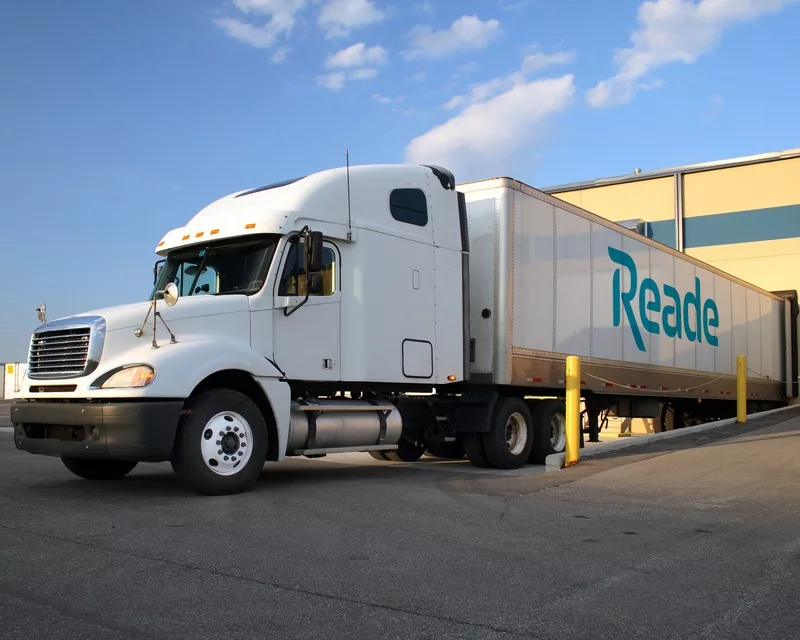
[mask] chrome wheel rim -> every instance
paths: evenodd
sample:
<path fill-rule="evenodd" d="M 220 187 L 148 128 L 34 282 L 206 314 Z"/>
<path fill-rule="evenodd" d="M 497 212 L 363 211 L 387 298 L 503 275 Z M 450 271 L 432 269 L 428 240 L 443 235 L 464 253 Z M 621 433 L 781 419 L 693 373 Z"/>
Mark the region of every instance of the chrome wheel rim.
<path fill-rule="evenodd" d="M 553 450 L 557 452 L 560 452 L 564 450 L 566 441 L 566 428 L 565 417 L 559 413 L 555 413 L 551 419 L 550 426 L 550 443 Z"/>
<path fill-rule="evenodd" d="M 201 433 L 201 453 L 207 468 L 217 475 L 228 476 L 236 474 L 246 466 L 250 458 L 252 450 L 252 430 L 248 422 L 238 413 L 227 411 L 216 414 L 210 419 Z"/>
<path fill-rule="evenodd" d="M 509 452 L 513 455 L 519 455 L 524 451 L 528 438 L 528 431 L 526 421 L 522 414 L 515 412 L 509 416 L 505 429 L 506 443 Z"/>

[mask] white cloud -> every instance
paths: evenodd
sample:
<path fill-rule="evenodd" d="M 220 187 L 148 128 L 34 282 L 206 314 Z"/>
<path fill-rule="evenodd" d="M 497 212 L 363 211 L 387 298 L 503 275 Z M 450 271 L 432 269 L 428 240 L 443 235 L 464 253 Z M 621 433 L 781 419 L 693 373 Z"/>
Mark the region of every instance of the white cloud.
<path fill-rule="evenodd" d="M 354 29 L 382 21 L 386 16 L 385 12 L 380 9 L 374 0 L 327 0 L 319 13 L 318 24 L 326 33 L 326 37 L 336 37 L 347 36 Z"/>
<path fill-rule="evenodd" d="M 435 12 L 435 8 L 433 4 L 430 0 L 426 0 L 422 2 L 418 2 L 413 5 L 413 10 L 417 12 L 429 15 L 433 15 Z"/>
<path fill-rule="evenodd" d="M 516 2 L 505 2 L 501 0 L 500 4 L 502 11 L 509 11 L 522 12 L 526 8 L 527 4 L 527 0 L 524 0 Z"/>
<path fill-rule="evenodd" d="M 513 154 L 524 148 L 534 139 L 545 132 L 547 118 L 571 106 L 575 90 L 574 76 L 570 74 L 560 78 L 527 80 L 518 77 L 511 87 L 485 101 L 471 104 L 455 117 L 412 140 L 406 148 L 406 161 L 414 163 L 438 164 L 453 170 L 457 175 L 468 174 L 472 171 L 487 171 L 487 166 L 492 166 L 496 169 Z"/>
<path fill-rule="evenodd" d="M 723 97 L 717 94 L 710 97 L 707 109 L 707 113 L 713 114 L 717 113 L 723 109 L 725 105 L 725 102 Z"/>
<path fill-rule="evenodd" d="M 337 72 L 332 72 L 316 78 L 317 83 L 321 86 L 332 91 L 339 91 L 344 87 L 347 77 L 347 72 L 341 71 Z"/>
<path fill-rule="evenodd" d="M 407 81 L 413 83 L 420 83 L 424 81 L 427 77 L 427 72 L 421 71 L 411 75 L 406 78 Z"/>
<path fill-rule="evenodd" d="M 282 36 L 287 36 L 292 30 L 296 21 L 295 15 L 306 7 L 306 0 L 234 0 L 234 4 L 242 13 L 268 16 L 268 20 L 262 24 L 257 24 L 230 17 L 220 18 L 214 21 L 227 35 L 245 44 L 259 48 L 270 48 L 276 44 Z M 273 58 L 277 57 L 279 62 L 286 59 L 277 52 Z"/>
<path fill-rule="evenodd" d="M 374 78 L 378 75 L 378 70 L 373 68 L 363 68 L 361 69 L 357 69 L 350 71 L 348 75 L 348 79 L 355 80 L 366 80 Z"/>
<path fill-rule="evenodd" d="M 409 36 L 411 40 L 411 48 L 403 54 L 407 59 L 428 58 L 439 58 L 463 51 L 482 49 L 498 38 L 502 33 L 499 21 L 492 19 L 483 21 L 475 15 L 464 15 L 454 21 L 448 29 L 436 31 L 431 27 L 418 25 L 411 29 Z"/>
<path fill-rule="evenodd" d="M 385 64 L 388 59 L 388 53 L 382 46 L 378 45 L 367 47 L 363 41 L 343 49 L 342 49 L 331 55 L 326 59 L 325 66 L 330 69 L 339 68 L 345 68 L 362 67 Z"/>
<path fill-rule="evenodd" d="M 614 61 L 619 71 L 611 78 L 600 82 L 586 93 L 587 102 L 594 107 L 609 107 L 629 102 L 639 90 L 648 88 L 648 84 L 639 82 L 651 72 L 664 65 L 677 62 L 692 64 L 700 57 L 712 50 L 719 42 L 725 29 L 736 23 L 749 21 L 766 14 L 778 12 L 798 0 L 648 0 L 640 5 L 638 13 L 639 28 L 631 35 L 632 47 L 615 52 Z"/>
<path fill-rule="evenodd" d="M 463 95 L 454 96 L 444 104 L 442 106 L 443 109 L 448 110 L 453 110 L 461 106 L 467 102 L 467 96 Z"/>
<path fill-rule="evenodd" d="M 271 61 L 276 64 L 280 64 L 286 62 L 288 59 L 288 55 L 291 51 L 290 47 L 283 46 L 285 47 L 279 47 L 275 52 L 270 58 Z"/>
<path fill-rule="evenodd" d="M 316 77 L 317 84 L 332 91 L 340 91 L 348 81 L 363 81 L 375 78 L 379 73 L 378 69 L 370 68 L 336 71 Z"/>
<path fill-rule="evenodd" d="M 389 104 L 402 102 L 404 99 L 403 95 L 393 98 L 381 95 L 382 94 L 375 93 L 372 97 L 373 101 L 383 104 Z"/>
<path fill-rule="evenodd" d="M 550 66 L 570 63 L 576 59 L 576 54 L 570 51 L 547 54 L 537 52 L 524 57 L 519 70 L 504 76 L 499 76 L 484 82 L 471 85 L 467 94 L 457 95 L 449 100 L 441 107 L 446 110 L 452 110 L 465 105 L 484 101 L 516 85 L 526 83 L 529 76 Z"/>
<path fill-rule="evenodd" d="M 279 13 L 287 13 L 294 14 L 305 7 L 307 3 L 306 0 L 233 0 L 234 6 L 244 13 L 256 13 L 269 15 L 273 15 Z"/>
<path fill-rule="evenodd" d="M 523 59 L 522 68 L 525 72 L 534 73 L 541 71 L 551 66 L 570 64 L 576 60 L 577 56 L 576 51 L 563 51 L 550 54 L 540 52 L 536 52 L 528 55 Z"/>

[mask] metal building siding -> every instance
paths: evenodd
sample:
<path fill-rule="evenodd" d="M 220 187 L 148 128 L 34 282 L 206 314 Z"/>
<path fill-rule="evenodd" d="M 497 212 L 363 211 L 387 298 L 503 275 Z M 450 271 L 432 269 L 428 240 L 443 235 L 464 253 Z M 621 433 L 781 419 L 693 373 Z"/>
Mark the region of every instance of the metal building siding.
<path fill-rule="evenodd" d="M 701 216 L 749 211 L 759 211 L 790 206 L 800 206 L 800 157 L 770 162 L 718 169 L 696 173 L 687 174 L 684 179 L 685 206 L 684 213 L 686 218 Z"/>
<path fill-rule="evenodd" d="M 674 221 L 674 179 L 670 176 L 643 181 L 604 186 L 600 186 L 552 195 L 615 222 L 637 218 L 641 218 L 651 222 L 666 220 Z"/>

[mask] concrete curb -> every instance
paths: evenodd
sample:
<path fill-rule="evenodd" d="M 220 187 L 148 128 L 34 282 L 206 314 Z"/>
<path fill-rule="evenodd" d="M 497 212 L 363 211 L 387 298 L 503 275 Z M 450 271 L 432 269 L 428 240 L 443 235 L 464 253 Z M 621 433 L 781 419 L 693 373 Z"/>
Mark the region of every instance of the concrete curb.
<path fill-rule="evenodd" d="M 713 422 L 691 427 L 686 427 L 682 429 L 622 439 L 612 442 L 603 443 L 581 449 L 580 454 L 581 460 L 609 452 L 648 444 L 653 442 L 711 430 L 730 425 L 735 423 L 737 419 L 733 418 Z M 549 455 L 545 462 L 547 471 L 556 471 L 564 469 L 565 453 Z M 796 406 L 788 406 L 763 412 L 750 414 L 747 417 L 748 421 L 793 409 Z"/>

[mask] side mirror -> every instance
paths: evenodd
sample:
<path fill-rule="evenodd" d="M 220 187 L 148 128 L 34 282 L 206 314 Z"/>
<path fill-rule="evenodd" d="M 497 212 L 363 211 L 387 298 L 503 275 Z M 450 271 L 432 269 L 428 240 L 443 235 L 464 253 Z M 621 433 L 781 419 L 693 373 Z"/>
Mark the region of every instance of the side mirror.
<path fill-rule="evenodd" d="M 163 297 L 165 304 L 169 307 L 175 306 L 178 301 L 179 296 L 179 292 L 177 286 L 173 283 L 168 283 L 164 290 L 164 297 Z"/>
<path fill-rule="evenodd" d="M 305 248 L 305 256 L 308 273 L 313 273 L 321 271 L 322 267 L 323 241 L 323 232 L 310 231 L 306 239 Z"/>
<path fill-rule="evenodd" d="M 318 272 L 310 274 L 308 282 L 308 289 L 309 295 L 316 295 L 314 296 L 322 295 L 324 290 L 324 283 L 322 274 Z"/>

